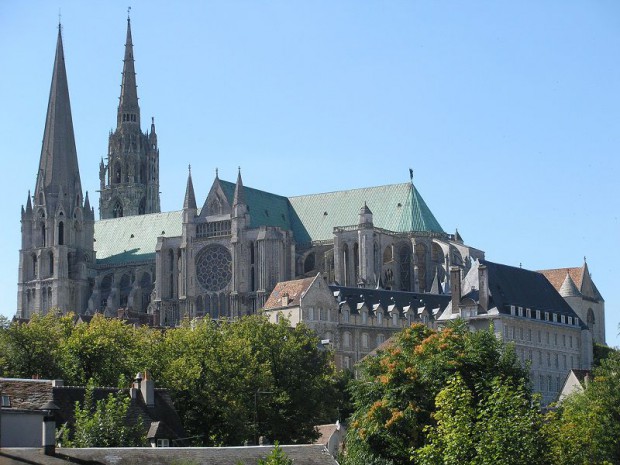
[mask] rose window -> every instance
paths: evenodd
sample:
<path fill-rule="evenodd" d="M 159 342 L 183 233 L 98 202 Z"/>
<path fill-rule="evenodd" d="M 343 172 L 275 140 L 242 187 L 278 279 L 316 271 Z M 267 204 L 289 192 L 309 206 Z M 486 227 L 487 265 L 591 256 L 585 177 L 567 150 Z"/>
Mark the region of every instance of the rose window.
<path fill-rule="evenodd" d="M 231 255 L 227 248 L 221 245 L 211 245 L 204 248 L 199 254 L 196 259 L 196 273 L 198 281 L 205 290 L 214 292 L 224 289 L 230 281 L 232 276 Z"/>

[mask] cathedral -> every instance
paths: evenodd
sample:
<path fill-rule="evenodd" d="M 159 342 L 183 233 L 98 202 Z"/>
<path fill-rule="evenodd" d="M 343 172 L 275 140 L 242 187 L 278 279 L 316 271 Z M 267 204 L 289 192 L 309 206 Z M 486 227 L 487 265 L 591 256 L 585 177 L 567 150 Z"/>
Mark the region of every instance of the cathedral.
<path fill-rule="evenodd" d="M 278 282 L 321 274 L 328 284 L 419 292 L 440 292 L 450 286 L 450 267 L 460 267 L 465 273 L 473 260 L 485 258 L 483 252 L 464 244 L 458 233 L 448 234 L 443 230 L 411 180 L 405 183 L 319 194 L 288 197 L 244 186 L 240 170 L 235 182 L 220 179 L 217 171 L 210 190 L 200 208 L 194 193 L 191 169 L 188 173 L 184 202 L 180 210 L 161 213 L 159 194 L 159 151 L 154 121 L 143 132 L 137 90 L 131 24 L 128 18 L 116 129 L 110 133 L 107 156 L 99 162 L 99 221 L 81 186 L 74 136 L 61 30 L 59 30 L 40 161 L 34 191 L 29 193 L 21 214 L 22 236 L 19 267 L 17 317 L 26 319 L 35 313 L 45 314 L 52 309 L 80 314 L 100 313 L 134 319 L 154 325 L 174 325 L 183 317 L 233 318 L 259 311 Z"/>

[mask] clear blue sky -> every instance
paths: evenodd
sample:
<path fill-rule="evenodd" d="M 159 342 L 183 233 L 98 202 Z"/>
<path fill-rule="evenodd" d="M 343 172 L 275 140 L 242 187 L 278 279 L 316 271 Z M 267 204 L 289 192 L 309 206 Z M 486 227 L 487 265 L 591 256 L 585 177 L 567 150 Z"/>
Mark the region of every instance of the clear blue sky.
<path fill-rule="evenodd" d="M 533 269 L 581 266 L 585 255 L 594 280 L 606 300 L 608 344 L 618 345 L 620 258 L 617 241 L 620 237 L 618 180 L 620 176 L 620 1 L 342 1 L 180 1 L 133 1 L 131 15 L 143 129 L 154 115 L 159 136 L 162 210 L 181 209 L 188 167 L 191 163 L 198 204 L 203 202 L 218 167 L 222 179 L 234 181 L 239 165 L 246 185 L 287 196 L 408 181 L 410 166 L 414 171 L 414 182 L 444 229 L 452 233 L 457 227 L 468 244 L 483 250 L 491 261 Z M 4 224 L 0 231 L 4 258 L 0 277 L 1 313 L 12 317 L 16 306 L 18 255 L 20 244 L 20 209 L 35 184 L 53 63 L 59 7 L 62 14 L 64 45 L 82 184 L 98 207 L 98 163 L 106 155 L 108 134 L 116 122 L 128 2 L 111 1 L 4 1 L 0 3 L 0 53 L 3 63 L 0 78 L 0 152 L 3 161 L 0 212 Z"/>

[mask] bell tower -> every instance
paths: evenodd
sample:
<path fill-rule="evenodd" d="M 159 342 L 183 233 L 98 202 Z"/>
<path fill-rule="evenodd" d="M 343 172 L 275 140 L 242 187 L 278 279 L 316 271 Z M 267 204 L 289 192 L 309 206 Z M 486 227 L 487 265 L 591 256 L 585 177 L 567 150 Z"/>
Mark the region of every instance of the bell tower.
<path fill-rule="evenodd" d="M 20 250 L 17 317 L 30 318 L 34 313 L 44 314 L 54 309 L 64 312 L 70 311 L 81 313 L 85 310 L 90 293 L 89 272 L 95 260 L 93 243 L 94 229 L 94 213 L 90 206 L 87 192 L 83 198 L 72 120 L 61 30 L 59 23 L 56 51 L 41 153 L 34 195 L 27 194 L 26 208 L 22 207 L 21 218 L 22 245 Z"/>
<path fill-rule="evenodd" d="M 150 132 L 141 133 L 141 119 L 138 101 L 130 18 L 128 16 L 120 98 L 117 113 L 117 126 L 115 131 L 110 133 L 107 157 L 107 163 L 102 159 L 99 166 L 100 186 L 100 201 L 99 206 L 100 218 L 104 219 L 160 212 L 159 181 L 159 153 L 154 118 L 151 122 Z"/>

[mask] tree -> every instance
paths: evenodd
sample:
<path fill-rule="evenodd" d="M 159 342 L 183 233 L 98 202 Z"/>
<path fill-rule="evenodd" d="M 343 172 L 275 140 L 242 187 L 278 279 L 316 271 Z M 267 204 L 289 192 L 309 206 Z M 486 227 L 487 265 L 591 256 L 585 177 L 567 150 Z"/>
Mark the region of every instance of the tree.
<path fill-rule="evenodd" d="M 44 316 L 34 314 L 28 323 L 17 322 L 0 329 L 0 358 L 0 371 L 7 377 L 29 378 L 36 377 L 52 379 L 63 378 L 63 368 L 61 362 L 63 344 L 73 331 L 73 314 L 63 316 L 54 312 L 50 312 Z"/>
<path fill-rule="evenodd" d="M 100 314 L 96 314 L 88 324 L 77 324 L 62 346 L 62 361 L 64 376 L 68 383 L 79 385 L 85 385 L 91 378 L 97 386 L 113 386 L 119 378 L 130 379 L 139 371 L 152 368 L 155 364 L 154 357 L 161 338 L 159 333 L 148 327 L 135 327 L 115 318 L 106 318 Z"/>
<path fill-rule="evenodd" d="M 140 419 L 134 423 L 127 417 L 130 405 L 130 397 L 120 392 L 116 394 L 111 393 L 104 399 L 94 400 L 94 384 L 91 379 L 87 386 L 83 405 L 76 401 L 74 414 L 75 422 L 72 428 L 65 426 L 62 432 L 62 445 L 66 447 L 122 447 L 143 446 L 145 442 L 145 429 Z"/>
<path fill-rule="evenodd" d="M 458 413 L 465 426 L 459 425 L 459 431 L 464 431 L 472 421 L 470 409 L 448 402 L 448 394 L 438 395 L 445 389 L 453 389 L 466 399 L 471 398 L 471 409 L 476 409 L 497 387 L 497 377 L 515 388 L 522 388 L 523 395 L 529 402 L 528 374 L 518 361 L 512 348 L 499 341 L 491 331 L 470 332 L 466 323 L 459 320 L 438 332 L 416 323 L 395 336 L 394 343 L 375 357 L 368 357 L 359 365 L 360 377 L 351 387 L 355 408 L 348 430 L 344 463 L 348 465 L 367 464 L 409 464 L 418 449 L 429 443 L 428 435 L 438 438 L 431 430 L 442 419 L 444 431 L 451 420 L 448 416 Z M 462 452 L 455 449 L 450 453 L 466 457 L 474 453 L 463 436 L 459 435 L 452 438 L 444 438 L 446 445 L 441 447 L 465 447 Z M 437 413 L 436 398 L 444 410 Z"/>
<path fill-rule="evenodd" d="M 259 460 L 258 465 L 293 465 L 293 460 L 289 458 L 281 448 L 276 440 L 274 447 L 269 455 L 267 456 L 265 460 Z"/>
<path fill-rule="evenodd" d="M 601 360 L 600 366 L 594 369 L 592 379 L 586 382 L 585 391 L 571 394 L 564 399 L 555 411 L 549 414 L 546 424 L 546 429 L 550 439 L 551 463 L 573 465 L 598 464 L 620 464 L 620 352 L 612 351 L 607 358 Z"/>
<path fill-rule="evenodd" d="M 200 435 L 200 445 L 238 445 L 263 436 L 286 443 L 312 440 L 315 434 L 314 426 L 326 418 L 334 421 L 337 415 L 334 387 L 334 369 L 329 354 L 318 349 L 318 340 L 315 334 L 303 325 L 293 329 L 284 321 L 274 325 L 262 316 L 252 316 L 229 322 L 215 322 L 211 321 L 187 322 L 181 327 L 166 332 L 159 356 L 161 369 L 158 379 L 171 390 L 189 436 Z"/>

